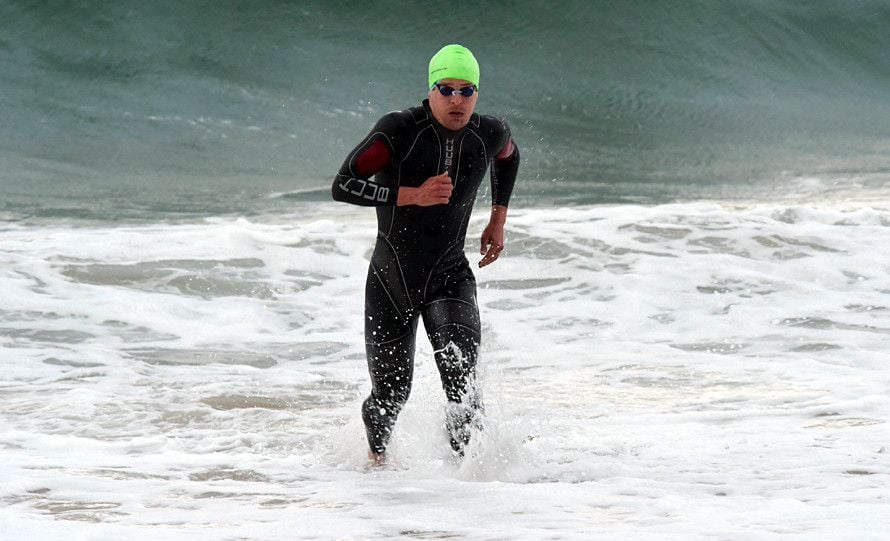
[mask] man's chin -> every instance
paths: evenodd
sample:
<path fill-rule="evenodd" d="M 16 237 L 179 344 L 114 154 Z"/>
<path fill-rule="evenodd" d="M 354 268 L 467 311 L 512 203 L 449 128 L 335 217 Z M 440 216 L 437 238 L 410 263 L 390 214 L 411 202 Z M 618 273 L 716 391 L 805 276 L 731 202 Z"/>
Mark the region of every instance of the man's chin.
<path fill-rule="evenodd" d="M 449 118 L 445 126 L 452 131 L 456 131 L 466 126 L 468 122 L 468 118 L 461 117 L 459 118 Z"/>

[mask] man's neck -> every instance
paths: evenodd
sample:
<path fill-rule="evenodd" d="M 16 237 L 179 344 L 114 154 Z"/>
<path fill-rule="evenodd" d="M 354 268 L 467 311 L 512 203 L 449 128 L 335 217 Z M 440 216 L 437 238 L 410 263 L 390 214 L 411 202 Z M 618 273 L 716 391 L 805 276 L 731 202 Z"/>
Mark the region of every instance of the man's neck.
<path fill-rule="evenodd" d="M 469 123 L 469 122 L 460 128 L 456 130 L 452 130 L 444 126 L 440 119 L 436 118 L 435 114 L 433 113 L 432 109 L 429 105 L 429 100 L 425 98 L 422 103 L 427 113 L 433 121 L 434 125 L 440 130 L 444 131 L 448 133 L 455 134 L 462 132 L 466 127 Z M 470 118 L 472 119 L 472 114 Z"/>

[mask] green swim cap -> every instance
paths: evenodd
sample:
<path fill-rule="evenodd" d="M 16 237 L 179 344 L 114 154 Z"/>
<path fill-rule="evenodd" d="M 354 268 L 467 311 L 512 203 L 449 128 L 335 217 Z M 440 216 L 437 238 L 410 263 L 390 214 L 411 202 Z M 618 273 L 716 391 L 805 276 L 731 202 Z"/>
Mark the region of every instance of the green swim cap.
<path fill-rule="evenodd" d="M 458 44 L 450 44 L 439 50 L 431 59 L 429 63 L 428 88 L 432 87 L 439 80 L 448 78 L 466 80 L 478 86 L 480 77 L 480 72 L 478 63 L 470 50 Z"/>

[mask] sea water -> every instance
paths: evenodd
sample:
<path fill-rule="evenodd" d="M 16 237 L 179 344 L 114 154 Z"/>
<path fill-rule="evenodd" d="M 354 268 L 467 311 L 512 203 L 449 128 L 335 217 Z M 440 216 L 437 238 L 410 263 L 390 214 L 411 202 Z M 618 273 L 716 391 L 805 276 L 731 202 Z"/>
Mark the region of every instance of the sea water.
<path fill-rule="evenodd" d="M 462 461 L 452 457 L 443 425 L 445 401 L 427 340 L 420 338 L 414 391 L 398 422 L 386 466 L 370 468 L 358 408 L 369 390 L 362 337 L 363 273 L 376 229 L 370 213 L 330 203 L 272 219 L 210 218 L 187 223 L 120 226 L 5 225 L 0 232 L 3 304 L 0 314 L 0 456 L 0 531 L 5 539 L 279 539 L 458 538 L 491 539 L 880 538 L 886 526 L 890 401 L 886 354 L 890 345 L 890 207 L 832 203 L 797 205 L 687 203 L 674 205 L 517 209 L 510 214 L 507 249 L 497 263 L 477 271 L 484 328 L 480 366 L 486 411 L 485 426 Z M 471 222 L 471 236 L 485 225 L 482 214 Z"/>
<path fill-rule="evenodd" d="M 890 355 L 890 6 L 886 1 L 596 2 L 591 1 L 470 3 L 133 1 L 60 3 L 0 0 L 0 540 L 564 539 L 878 540 L 890 529 Z M 439 46 L 459 42 L 476 52 L 482 70 L 477 111 L 506 119 L 523 157 L 500 260 L 476 272 L 483 331 L 479 368 L 486 418 L 462 461 L 452 456 L 444 427 L 445 401 L 427 338 L 419 336 L 413 393 L 397 423 L 385 466 L 370 467 L 359 407 L 370 388 L 362 336 L 364 279 L 376 232 L 373 211 L 331 202 L 331 180 L 344 158 L 384 113 L 417 105 L 426 93 L 426 62 Z M 483 185 L 468 235 L 467 255 L 474 266 L 491 194 Z"/>

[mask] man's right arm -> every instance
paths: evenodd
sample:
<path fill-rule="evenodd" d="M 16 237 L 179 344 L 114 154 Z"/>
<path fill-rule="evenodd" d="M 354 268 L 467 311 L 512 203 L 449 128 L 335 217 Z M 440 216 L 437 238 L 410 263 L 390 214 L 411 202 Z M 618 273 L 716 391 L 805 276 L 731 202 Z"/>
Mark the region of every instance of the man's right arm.
<path fill-rule="evenodd" d="M 394 143 L 398 133 L 400 118 L 399 113 L 391 113 L 380 119 L 371 132 L 349 155 L 333 181 L 332 194 L 334 200 L 362 206 L 428 206 L 448 204 L 453 188 L 453 183 L 447 172 L 429 178 L 418 187 L 402 186 L 381 183 L 370 179 L 388 165 L 396 152 Z"/>
<path fill-rule="evenodd" d="M 397 113 L 390 113 L 379 120 L 371 132 L 347 157 L 334 179 L 332 187 L 332 196 L 334 200 L 362 206 L 393 206 L 397 204 L 399 187 L 376 182 L 370 178 L 386 167 L 392 159 L 395 151 L 392 136 L 396 128 Z"/>

